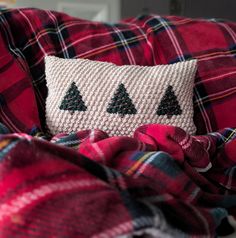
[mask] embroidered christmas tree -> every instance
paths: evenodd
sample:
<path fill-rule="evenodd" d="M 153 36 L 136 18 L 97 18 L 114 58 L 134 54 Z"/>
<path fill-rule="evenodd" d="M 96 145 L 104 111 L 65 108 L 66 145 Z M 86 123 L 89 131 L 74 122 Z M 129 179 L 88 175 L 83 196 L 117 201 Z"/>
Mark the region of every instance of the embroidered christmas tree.
<path fill-rule="evenodd" d="M 79 90 L 78 89 L 75 83 L 76 82 L 73 82 L 70 87 L 66 93 L 66 94 L 63 99 L 59 108 L 61 110 L 67 110 L 71 112 L 72 115 L 75 111 L 86 111 L 87 109 L 87 107 L 85 105 Z"/>
<path fill-rule="evenodd" d="M 174 115 L 181 115 L 182 113 L 182 111 L 180 107 L 179 103 L 172 86 L 168 86 L 168 87 L 162 99 L 161 100 L 160 104 L 157 110 L 157 115 L 167 115 L 168 120 L 169 119 Z"/>
<path fill-rule="evenodd" d="M 137 112 L 137 111 L 124 85 L 124 84 L 121 83 L 118 87 L 111 101 L 108 106 L 107 111 L 108 113 L 115 114 L 120 114 L 122 118 L 125 115 L 129 115 L 138 113 Z"/>

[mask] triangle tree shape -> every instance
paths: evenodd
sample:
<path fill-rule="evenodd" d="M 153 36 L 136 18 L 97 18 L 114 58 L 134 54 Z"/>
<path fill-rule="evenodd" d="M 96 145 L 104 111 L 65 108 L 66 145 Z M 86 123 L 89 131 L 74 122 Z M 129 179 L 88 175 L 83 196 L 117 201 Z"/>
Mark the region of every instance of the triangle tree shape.
<path fill-rule="evenodd" d="M 120 114 L 122 118 L 125 115 L 129 115 L 138 113 L 131 99 L 128 94 L 124 85 L 124 84 L 121 83 L 118 87 L 112 99 L 108 106 L 107 111 L 108 113 L 115 114 Z"/>
<path fill-rule="evenodd" d="M 66 94 L 63 99 L 59 108 L 61 110 L 67 110 L 71 112 L 72 115 L 75 111 L 86 111 L 87 109 L 87 107 L 85 105 L 83 99 L 82 101 L 82 96 L 81 96 L 79 91 L 75 83 L 76 82 L 73 82 L 70 87 L 66 93 Z"/>
<path fill-rule="evenodd" d="M 161 100 L 160 104 L 157 110 L 157 115 L 167 115 L 168 120 L 169 119 L 174 115 L 181 115 L 182 113 L 182 111 L 177 98 L 174 91 L 173 92 L 173 87 L 169 85 L 162 99 Z"/>

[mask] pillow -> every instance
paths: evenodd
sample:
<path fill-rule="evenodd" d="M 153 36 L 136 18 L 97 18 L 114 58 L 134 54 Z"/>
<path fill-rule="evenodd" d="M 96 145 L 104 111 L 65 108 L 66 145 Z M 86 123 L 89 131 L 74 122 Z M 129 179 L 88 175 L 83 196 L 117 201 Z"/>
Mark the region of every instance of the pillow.
<path fill-rule="evenodd" d="M 9 9 L 1 12 L 0 26 L 4 31 L 5 41 L 9 44 L 12 51 L 28 64 L 31 73 L 40 115 L 41 125 L 45 130 L 45 104 L 47 93 L 44 59 L 45 55 L 53 55 L 64 58 L 87 58 L 93 60 L 112 62 L 118 65 L 125 65 L 129 64 L 150 66 L 160 64 L 172 64 L 178 61 L 185 61 L 193 58 L 198 60 L 198 69 L 194 91 L 194 118 L 197 129 L 197 135 L 218 130 L 224 127 L 236 127 L 236 93 L 234 93 L 236 86 L 236 74 L 235 41 L 236 23 L 219 19 L 195 19 L 177 16 L 142 15 L 128 19 L 117 24 L 100 23 L 72 17 L 62 13 L 37 9 Z"/>
<path fill-rule="evenodd" d="M 3 43 L 0 39 L 0 49 L 1 53 L 0 62 L 0 120 L 9 128 L 11 132 L 20 132 L 29 133 L 36 128 L 40 128 L 40 122 L 38 114 L 38 110 L 34 93 L 30 77 L 17 60 L 17 59 L 13 57 L 3 45 Z"/>
<path fill-rule="evenodd" d="M 145 124 L 157 123 L 173 125 L 180 127 L 191 134 L 195 133 L 196 128 L 193 122 L 193 101 L 192 103 L 194 77 L 196 72 L 197 64 L 196 60 L 187 61 L 170 65 L 151 66 L 153 67 L 129 65 L 119 66 L 111 63 L 94 61 L 86 59 L 61 59 L 54 56 L 45 56 L 46 78 L 48 89 L 48 96 L 46 102 L 46 121 L 49 128 L 53 134 L 65 132 L 70 133 L 85 129 L 99 129 L 103 130 L 112 136 L 117 135 L 131 136 L 138 126 Z"/>

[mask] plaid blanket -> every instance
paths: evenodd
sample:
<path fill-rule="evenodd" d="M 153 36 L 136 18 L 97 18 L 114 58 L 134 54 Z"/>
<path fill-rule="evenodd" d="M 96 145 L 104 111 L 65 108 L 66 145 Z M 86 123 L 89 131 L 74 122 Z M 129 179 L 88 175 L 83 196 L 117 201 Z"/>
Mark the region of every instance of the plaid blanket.
<path fill-rule="evenodd" d="M 33 9 L 13 9 L 0 12 L 0 33 L 3 38 L 0 43 L 6 45 L 10 51 L 31 73 L 42 125 L 45 129 L 45 100 L 47 93 L 44 70 L 44 58 L 45 54 L 58 56 L 64 58 L 87 58 L 95 60 L 112 62 L 118 65 L 126 64 L 151 65 L 172 63 L 193 58 L 198 59 L 198 71 L 194 90 L 195 122 L 199 134 L 216 131 L 225 127 L 236 127 L 236 113 L 235 102 L 236 82 L 235 78 L 236 66 L 235 50 L 236 46 L 236 23 L 214 19 L 206 20 L 169 16 L 163 17 L 155 15 L 140 16 L 117 24 L 113 24 L 93 22 L 71 17 L 65 14 L 49 11 Z M 9 112 L 5 121 L 12 131 L 17 131 L 11 127 L 13 114 Z M 25 99 L 25 104 L 32 100 Z M 17 123 L 14 119 L 14 125 L 22 122 Z M 29 128 L 29 124 L 24 127 Z"/>
<path fill-rule="evenodd" d="M 190 136 L 180 129 L 169 126 L 153 125 L 144 125 L 136 130 L 134 138 L 124 137 L 108 137 L 104 131 L 81 131 L 72 135 L 61 134 L 51 138 L 50 142 L 40 134 L 36 133 L 34 137 L 24 134 L 2 134 L 0 138 L 0 172 L 1 176 L 0 191 L 0 238 L 17 237 L 68 237 L 128 237 L 132 236 L 149 237 L 212 237 L 223 232 L 230 232 L 228 218 L 236 215 L 236 176 L 235 172 L 236 150 L 236 130 L 228 128 L 222 131 L 204 136 Z M 1 133 L 8 133 L 7 128 L 2 126 Z"/>

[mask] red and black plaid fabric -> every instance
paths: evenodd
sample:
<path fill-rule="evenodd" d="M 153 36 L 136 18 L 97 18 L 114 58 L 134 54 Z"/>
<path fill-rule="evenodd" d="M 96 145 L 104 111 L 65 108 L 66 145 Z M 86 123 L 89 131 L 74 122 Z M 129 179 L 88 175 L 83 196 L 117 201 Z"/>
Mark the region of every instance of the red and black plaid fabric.
<path fill-rule="evenodd" d="M 200 237 L 216 237 L 216 235 L 229 233 L 232 229 L 229 222 L 236 214 L 236 172 L 235 168 L 236 156 L 236 130 L 228 129 L 215 134 L 195 137 L 187 135 L 183 130 L 169 126 L 153 125 L 141 126 L 135 133 L 134 138 L 124 137 L 108 137 L 103 131 L 82 131 L 69 135 L 59 135 L 48 142 L 44 140 L 33 138 L 25 134 L 10 134 L 1 136 L 0 141 L 0 238 L 43 238 L 79 238 L 92 237 L 96 238 L 111 237 L 156 237 L 165 238 Z"/>
<path fill-rule="evenodd" d="M 24 63 L 23 61 L 23 65 L 14 57 L 10 53 L 8 49 L 5 45 L 0 34 L 0 50 L 1 54 L 0 59 L 0 119 L 11 131 L 16 132 L 20 132 L 31 133 L 32 129 L 36 128 L 40 128 L 40 123 L 36 101 L 34 92 L 32 86 L 32 81 L 27 71 L 23 67 Z"/>
<path fill-rule="evenodd" d="M 44 128 L 45 122 L 44 110 L 47 91 L 44 70 L 44 58 L 45 54 L 68 58 L 87 58 L 95 60 L 112 62 L 119 65 L 128 64 L 148 65 L 165 64 L 196 58 L 200 61 L 194 90 L 195 122 L 199 133 L 214 131 L 220 128 L 236 126 L 236 106 L 235 102 L 236 96 L 236 60 L 235 56 L 236 42 L 236 24 L 231 22 L 211 20 L 197 20 L 174 16 L 163 17 L 152 15 L 133 18 L 119 24 L 97 23 L 79 19 L 56 12 L 32 9 L 17 9 L 3 11 L 0 15 L 0 21 L 1 33 L 12 54 L 23 59 L 29 66 L 31 72 L 42 124 Z"/>

